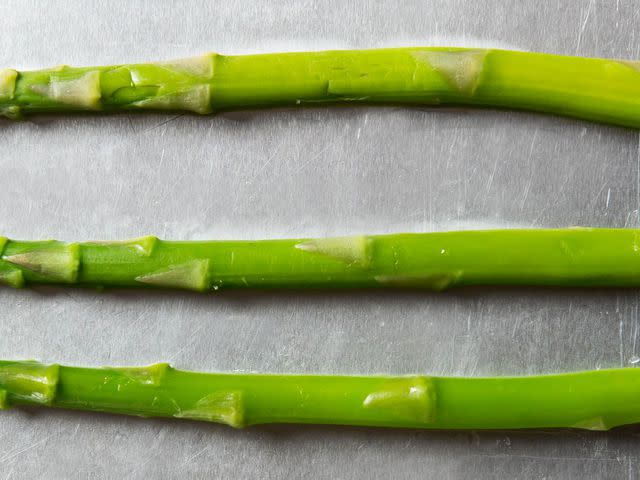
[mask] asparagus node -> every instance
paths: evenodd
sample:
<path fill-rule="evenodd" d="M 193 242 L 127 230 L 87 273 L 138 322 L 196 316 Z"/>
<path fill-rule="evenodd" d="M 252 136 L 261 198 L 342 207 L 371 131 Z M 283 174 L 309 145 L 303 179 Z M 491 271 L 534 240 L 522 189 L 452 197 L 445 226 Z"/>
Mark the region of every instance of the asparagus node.
<path fill-rule="evenodd" d="M 617 229 L 568 228 L 564 229 L 467 231 L 413 234 L 369 235 L 333 238 L 244 241 L 201 241 L 187 242 L 165 241 L 150 236 L 127 241 L 67 243 L 55 241 L 16 241 L 0 237 L 0 282 L 15 287 L 43 283 L 92 287 L 170 288 L 200 292 L 224 289 L 385 288 L 417 288 L 438 291 L 461 286 L 492 285 L 640 287 L 640 229 Z"/>
<path fill-rule="evenodd" d="M 351 50 L 228 56 L 213 53 L 189 59 L 166 62 L 76 68 L 65 66 L 36 71 L 0 70 L 0 114 L 10 118 L 40 112 L 160 110 L 183 111 L 206 114 L 221 110 L 342 103 L 355 103 L 429 105 L 457 105 L 520 109 L 569 116 L 632 127 L 640 127 L 640 63 L 635 61 L 588 58 L 492 49 L 414 47 L 370 50 Z"/>
<path fill-rule="evenodd" d="M 165 417 L 215 422 L 239 428 L 251 425 L 275 423 L 325 424 L 435 429 L 483 429 L 570 428 L 601 430 L 640 422 L 640 369 L 628 368 L 540 376 L 471 378 L 423 376 L 342 376 L 197 373 L 177 370 L 164 363 L 143 367 L 121 368 L 86 368 L 41 364 L 32 361 L 22 362 L 0 361 L 0 408 L 27 405 L 117 413 L 147 417 Z"/>

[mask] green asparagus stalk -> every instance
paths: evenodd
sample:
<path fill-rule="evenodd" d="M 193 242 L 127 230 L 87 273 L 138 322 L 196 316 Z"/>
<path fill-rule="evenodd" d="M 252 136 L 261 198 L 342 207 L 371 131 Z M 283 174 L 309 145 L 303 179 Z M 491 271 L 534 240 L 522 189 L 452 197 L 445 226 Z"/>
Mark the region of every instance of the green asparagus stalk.
<path fill-rule="evenodd" d="M 325 376 L 303 375 L 215 374 L 180 371 L 165 364 L 134 368 L 84 368 L 26 362 L 0 361 L 0 408 L 8 408 L 13 405 L 30 405 L 117 413 L 147 417 L 172 417 L 221 423 L 236 427 L 272 423 L 328 424 L 436 429 L 505 429 L 562 427 L 601 430 L 640 422 L 640 369 L 631 368 L 590 371 L 578 373 L 521 377 L 467 378 L 422 376 Z"/>
<path fill-rule="evenodd" d="M 436 233 L 379 235 L 331 238 L 246 241 L 201 241 L 185 242 L 163 241 L 151 236 L 128 241 L 72 243 L 53 241 L 16 241 L 0 237 L 0 282 L 15 287 L 31 284 L 60 284 L 94 287 L 156 287 L 204 291 L 224 289 L 317 288 L 361 288 L 384 287 L 423 288 L 437 291 L 457 286 L 495 285 L 584 286 L 640 286 L 640 229 L 617 229 L 568 228 L 564 229 L 465 231 Z"/>
<path fill-rule="evenodd" d="M 29 113 L 82 111 L 107 112 L 154 109 L 192 112 L 203 114 L 224 110 L 264 107 L 348 103 L 439 105 L 461 105 L 520 109 L 564 115 L 633 127 L 640 127 L 640 62 L 609 59 L 598 59 L 492 49 L 424 48 L 356 50 L 229 56 L 214 54 L 171 62 L 76 68 L 65 66 L 35 71 L 0 70 L 0 113 L 13 119 Z"/>

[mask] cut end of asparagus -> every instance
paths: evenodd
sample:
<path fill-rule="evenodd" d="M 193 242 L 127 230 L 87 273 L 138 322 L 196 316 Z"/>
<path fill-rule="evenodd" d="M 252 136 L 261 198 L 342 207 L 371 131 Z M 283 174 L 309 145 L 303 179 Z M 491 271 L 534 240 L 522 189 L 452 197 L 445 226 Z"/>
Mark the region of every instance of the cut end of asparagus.
<path fill-rule="evenodd" d="M 243 400 L 241 391 L 230 391 L 226 392 L 215 392 L 197 401 L 193 408 L 176 413 L 173 417 L 195 420 L 199 420 L 225 424 L 235 428 L 240 428 L 245 425 Z"/>
<path fill-rule="evenodd" d="M 141 385 L 156 386 L 160 386 L 167 371 L 171 368 L 168 363 L 159 363 L 143 367 L 136 367 L 114 368 L 109 369 L 121 373 L 131 381 Z"/>
<path fill-rule="evenodd" d="M 88 245 L 96 245 L 112 247 L 120 247 L 134 252 L 142 256 L 148 257 L 152 255 L 158 241 L 158 238 L 154 236 L 146 236 L 129 240 L 115 241 L 97 241 L 87 242 Z"/>
<path fill-rule="evenodd" d="M 4 69 L 0 71 L 0 101 L 12 100 L 14 96 L 16 80 L 18 75 L 17 71 L 10 69 Z"/>
<path fill-rule="evenodd" d="M 2 259 L 12 264 L 32 271 L 41 275 L 51 281 L 69 283 L 76 282 L 80 260 L 79 253 L 80 248 L 78 244 L 64 244 L 56 242 L 50 246 L 22 253 L 2 257 Z"/>
<path fill-rule="evenodd" d="M 456 285 L 463 276 L 463 271 L 456 271 L 446 274 L 418 275 L 383 275 L 375 276 L 375 280 L 380 284 L 384 286 L 402 288 L 414 288 L 427 289 L 435 291 L 443 291 Z"/>
<path fill-rule="evenodd" d="M 209 259 L 197 259 L 173 266 L 136 277 L 136 281 L 147 285 L 169 288 L 176 288 L 201 292 L 209 290 Z"/>
<path fill-rule="evenodd" d="M 436 71 L 445 78 L 446 81 L 460 92 L 470 96 L 474 93 L 479 83 L 484 66 L 484 62 L 487 54 L 487 50 L 468 50 L 464 51 L 417 51 L 412 53 L 417 60 L 426 62 Z"/>
<path fill-rule="evenodd" d="M 363 407 L 369 409 L 384 410 L 391 416 L 401 420 L 407 420 L 427 423 L 434 420 L 436 411 L 436 397 L 434 381 L 428 377 L 417 376 L 390 380 L 382 385 L 380 389 L 368 394 L 363 403 Z"/>
<path fill-rule="evenodd" d="M 52 405 L 55 399 L 58 384 L 59 368 L 58 364 L 44 365 L 37 362 L 26 361 L 22 362 L 0 362 L 0 390 L 4 391 L 3 408 L 8 408 L 13 402 L 40 405 Z"/>
<path fill-rule="evenodd" d="M 367 236 L 351 236 L 349 237 L 343 237 L 319 239 L 314 239 L 297 244 L 295 248 L 308 252 L 311 252 L 325 255 L 347 263 L 357 265 L 363 268 L 370 268 L 373 258 L 373 239 Z"/>

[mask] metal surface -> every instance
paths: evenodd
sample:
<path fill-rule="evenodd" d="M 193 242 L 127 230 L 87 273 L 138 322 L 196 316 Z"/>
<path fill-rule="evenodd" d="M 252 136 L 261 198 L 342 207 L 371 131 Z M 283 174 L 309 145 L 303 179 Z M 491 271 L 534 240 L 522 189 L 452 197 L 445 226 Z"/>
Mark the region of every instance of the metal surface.
<path fill-rule="evenodd" d="M 51 118 L 0 124 L 0 232 L 13 238 L 112 239 L 150 234 L 175 239 L 311 236 L 482 227 L 638 226 L 640 199 L 640 138 L 637 131 L 533 114 L 485 111 L 438 111 L 414 108 L 322 108 L 228 114 L 207 118 L 169 115 Z M 589 368 L 629 366 L 639 361 L 639 291 L 484 289 L 442 293 L 215 294 L 205 295 L 56 290 L 20 291 L 1 289 L 0 294 L 0 356 L 89 365 L 136 365 L 168 360 L 176 367 L 225 371 L 494 375 L 569 371 Z M 561 0 L 308 1 L 125 1 L 5 0 L 0 3 L 0 65 L 36 68 L 58 63 L 88 64 L 175 58 L 213 50 L 226 53 L 278 50 L 444 44 L 497 46 L 592 56 L 640 58 L 639 13 L 635 1 Z M 0 478 L 209 478 L 213 477 L 368 478 L 373 477 L 496 478 L 636 477 L 640 459 L 638 429 L 612 433 L 548 432 L 425 432 L 364 429 L 273 427 L 238 431 L 214 425 L 63 412 L 14 410 L 0 415 Z"/>

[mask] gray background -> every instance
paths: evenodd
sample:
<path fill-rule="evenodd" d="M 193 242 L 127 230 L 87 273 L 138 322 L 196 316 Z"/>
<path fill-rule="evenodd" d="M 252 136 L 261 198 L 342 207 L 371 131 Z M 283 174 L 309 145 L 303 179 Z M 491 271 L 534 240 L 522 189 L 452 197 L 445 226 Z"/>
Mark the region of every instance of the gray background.
<path fill-rule="evenodd" d="M 204 118 L 169 115 L 57 118 L 38 117 L 23 123 L 0 122 L 0 233 L 13 238 L 79 240 L 127 238 L 150 234 L 169 239 L 270 238 L 486 227 L 639 226 L 640 188 L 640 137 L 637 131 L 527 113 L 389 107 L 263 111 Z M 0 357 L 89 365 L 137 365 L 167 361 L 180 368 L 226 371 L 488 375 L 526 374 L 633 365 L 639 361 L 638 320 L 639 294 L 632 290 L 479 289 L 447 293 L 197 294 L 106 292 L 46 289 L 19 292 L 0 289 Z M 3 0 L 0 4 L 0 65 L 26 68 L 66 63 L 83 65 L 178 58 L 214 50 L 222 53 L 414 45 L 494 46 L 561 53 L 631 59 L 640 57 L 639 11 L 634 0 L 581 0 L 293 1 L 127 1 Z M 485 478 L 637 477 L 640 454 L 637 428 L 610 433 L 566 432 L 428 432 L 320 427 L 267 427 L 238 431 L 215 425 L 66 412 L 13 410 L 0 416 L 0 478 L 109 478 L 260 477 L 323 478 L 384 477 Z"/>

